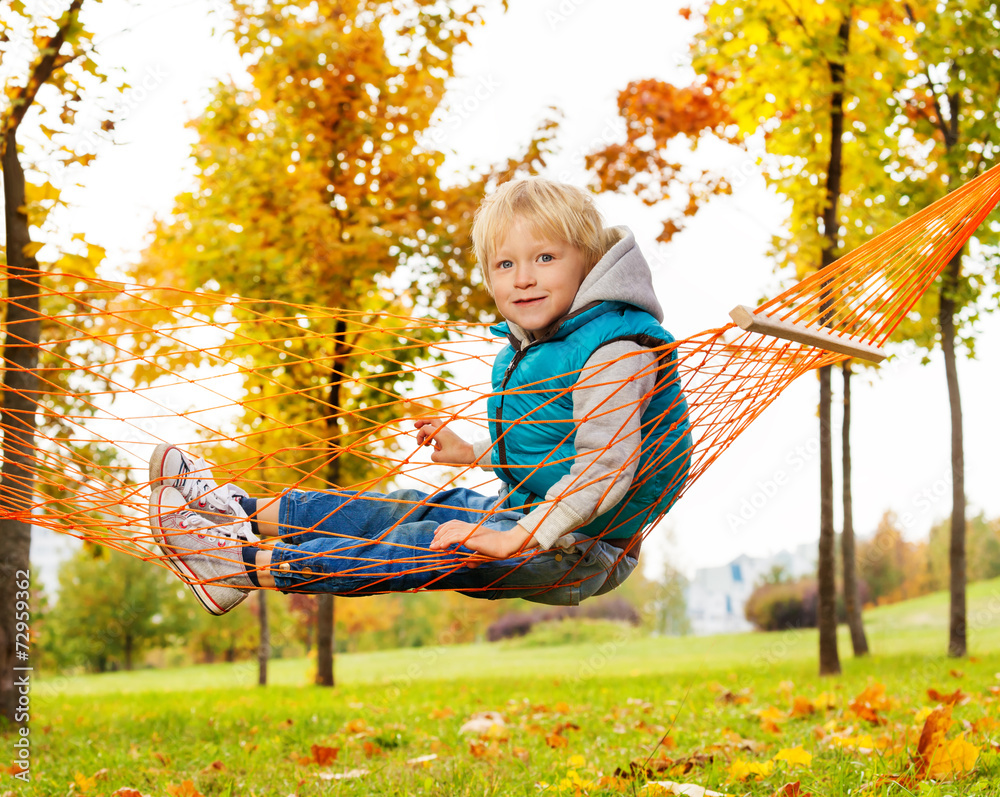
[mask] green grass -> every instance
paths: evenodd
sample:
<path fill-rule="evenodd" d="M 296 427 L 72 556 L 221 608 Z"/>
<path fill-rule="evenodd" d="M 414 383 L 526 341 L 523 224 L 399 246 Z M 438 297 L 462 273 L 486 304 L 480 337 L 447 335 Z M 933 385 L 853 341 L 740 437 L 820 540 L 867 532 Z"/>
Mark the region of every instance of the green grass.
<path fill-rule="evenodd" d="M 957 782 L 920 782 L 918 790 L 886 785 L 865 794 L 919 795 L 1000 794 L 1000 763 L 990 741 L 1000 737 L 997 698 L 989 688 L 1000 685 L 1000 580 L 971 585 L 969 606 L 971 659 L 957 662 L 942 655 L 947 641 L 947 596 L 938 594 L 865 613 L 873 657 L 855 661 L 844 633 L 839 644 L 845 673 L 833 679 L 816 676 L 816 634 L 812 631 L 695 638 L 645 638 L 599 626 L 588 630 L 549 628 L 538 638 L 498 644 L 388 651 L 338 656 L 336 690 L 308 685 L 311 663 L 303 659 L 271 662 L 269 688 L 256 687 L 256 665 L 243 663 L 36 680 L 31 701 L 32 782 L 26 786 L 4 774 L 0 787 L 25 795 L 60 795 L 73 794 L 106 795 L 128 786 L 146 795 L 195 795 L 184 783 L 205 796 L 349 794 L 503 795 L 639 793 L 644 779 L 613 781 L 609 776 L 645 760 L 681 762 L 701 753 L 696 765 L 685 774 L 654 773 L 652 777 L 694 783 L 730 794 L 768 795 L 796 779 L 816 797 L 851 794 L 882 776 L 907 772 L 923 718 L 918 711 L 936 705 L 926 690 L 966 692 L 968 700 L 955 708 L 949 740 L 965 729 L 967 741 L 979 748 L 975 769 Z M 801 746 L 814 756 L 811 767 L 792 769 L 781 763 L 764 780 L 732 781 L 729 772 L 735 760 L 766 762 L 781 750 Z M 880 725 L 859 719 L 847 707 L 872 681 L 884 684 L 892 703 L 879 711 Z M 503 733 L 483 737 L 459 733 L 463 722 L 482 710 L 500 712 L 508 724 Z M 831 733 L 889 739 L 895 745 L 873 755 L 829 743 Z M 795 696 L 816 699 L 822 692 L 833 695 L 835 707 L 802 717 L 788 716 Z M 314 745 L 339 750 L 328 764 L 307 763 Z M 777 728 L 765 729 L 758 714 L 769 707 L 780 712 Z M 366 768 L 364 777 L 336 780 L 322 777 Z M 10 759 L 14 736 L 7 735 L 0 763 Z M 407 764 L 414 758 L 434 754 L 429 763 Z M 559 643 L 586 634 L 587 642 Z"/>

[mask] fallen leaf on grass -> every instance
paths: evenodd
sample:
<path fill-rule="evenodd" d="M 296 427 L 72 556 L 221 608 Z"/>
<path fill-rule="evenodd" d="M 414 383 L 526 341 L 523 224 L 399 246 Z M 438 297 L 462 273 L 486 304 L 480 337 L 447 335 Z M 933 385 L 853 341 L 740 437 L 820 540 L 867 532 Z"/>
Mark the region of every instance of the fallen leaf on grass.
<path fill-rule="evenodd" d="M 789 718 L 796 718 L 811 715 L 817 710 L 812 701 L 805 697 L 801 696 L 795 696 L 793 706 L 789 714 Z"/>
<path fill-rule="evenodd" d="M 887 720 L 878 713 L 890 709 L 894 706 L 893 700 L 885 695 L 885 687 L 882 683 L 872 682 L 850 704 L 848 709 L 859 718 L 875 724 L 886 724 Z"/>
<path fill-rule="evenodd" d="M 951 706 L 947 706 L 933 711 L 926 717 L 918 743 L 917 750 L 914 760 L 916 767 L 916 776 L 918 780 L 927 776 L 930 769 L 933 753 L 942 743 L 951 724 Z"/>
<path fill-rule="evenodd" d="M 779 734 L 782 732 L 779 723 L 785 720 L 785 713 L 773 706 L 768 706 L 767 708 L 758 710 L 754 712 L 760 721 L 762 729 L 767 732 L 775 734 Z"/>
<path fill-rule="evenodd" d="M 474 757 L 478 758 L 491 759 L 498 757 L 500 753 L 499 747 L 499 743 L 495 741 L 487 743 L 482 741 L 474 740 L 470 740 L 470 754 Z"/>
<path fill-rule="evenodd" d="M 879 778 L 875 786 L 887 783 L 896 783 L 910 790 L 924 779 L 944 780 L 953 778 L 968 772 L 974 768 L 980 748 L 966 741 L 964 732 L 951 740 L 947 740 L 947 733 L 952 724 L 951 704 L 933 711 L 926 717 L 913 759 L 915 768 L 915 772 L 898 775 L 886 775 Z"/>
<path fill-rule="evenodd" d="M 956 689 L 955 692 L 948 694 L 942 693 L 932 688 L 927 690 L 930 699 L 949 705 L 963 705 L 969 702 L 970 698 L 969 695 L 961 691 L 961 689 Z"/>
<path fill-rule="evenodd" d="M 153 751 L 152 755 L 158 759 L 164 766 L 169 766 L 171 758 L 167 755 L 159 752 Z"/>
<path fill-rule="evenodd" d="M 724 690 L 717 696 L 716 701 L 719 704 L 729 704 L 736 705 L 749 703 L 751 699 L 749 689 L 745 689 L 735 693 L 729 690 Z"/>
<path fill-rule="evenodd" d="M 651 791 L 653 795 L 684 795 L 687 797 L 727 797 L 726 794 L 710 790 L 694 784 L 680 783 L 669 781 L 654 781 L 647 784 L 645 789 Z"/>
<path fill-rule="evenodd" d="M 568 739 L 557 732 L 555 732 L 546 736 L 546 744 L 551 748 L 555 749 L 565 747 L 567 747 L 569 743 Z"/>
<path fill-rule="evenodd" d="M 379 745 L 369 741 L 365 741 L 363 744 L 363 750 L 367 759 L 377 755 L 384 755 L 384 752 Z"/>
<path fill-rule="evenodd" d="M 473 714 L 459 729 L 459 733 L 472 733 L 481 734 L 488 733 L 494 725 L 500 728 L 506 728 L 506 722 L 503 716 L 497 712 L 488 711 Z"/>
<path fill-rule="evenodd" d="M 409 759 L 405 762 L 408 766 L 421 767 L 428 768 L 432 762 L 438 758 L 437 754 L 433 753 Z"/>
<path fill-rule="evenodd" d="M 932 754 L 928 771 L 928 776 L 936 780 L 949 779 L 970 771 L 974 768 L 980 748 L 966 741 L 963 733 L 954 739 L 939 745 Z"/>
<path fill-rule="evenodd" d="M 751 776 L 755 776 L 758 781 L 770 776 L 773 773 L 775 765 L 773 760 L 762 762 L 744 761 L 741 759 L 736 759 L 730 765 L 728 772 L 730 782 L 735 781 L 743 781 Z"/>
<path fill-rule="evenodd" d="M 336 773 L 322 772 L 316 773 L 316 777 L 325 780 L 342 780 L 360 778 L 370 774 L 368 769 L 354 769 L 341 773 Z"/>
<path fill-rule="evenodd" d="M 210 773 L 216 771 L 225 771 L 226 768 L 223 762 L 216 760 L 202 770 L 203 773 Z"/>
<path fill-rule="evenodd" d="M 147 797 L 138 790 L 128 787 L 122 787 L 112 793 L 111 797 Z"/>
<path fill-rule="evenodd" d="M 432 710 L 429 716 L 432 719 L 446 719 L 451 717 L 454 715 L 454 711 L 449 707 L 442 708 L 436 708 Z"/>
<path fill-rule="evenodd" d="M 877 748 L 877 744 L 870 734 L 856 736 L 845 736 L 833 735 L 829 737 L 830 744 L 840 747 L 855 749 L 859 754 L 866 755 L 872 754 Z"/>
<path fill-rule="evenodd" d="M 791 766 L 798 766 L 811 767 L 812 755 L 800 746 L 793 748 L 780 750 L 772 759 L 776 761 L 783 761 L 787 763 Z"/>
<path fill-rule="evenodd" d="M 173 797 L 205 797 L 196 788 L 191 780 L 185 780 L 179 785 L 166 785 L 166 791 Z"/>
<path fill-rule="evenodd" d="M 812 793 L 801 791 L 800 782 L 797 781 L 793 783 L 788 783 L 773 793 L 772 797 L 812 797 Z"/>
<path fill-rule="evenodd" d="M 299 764 L 306 765 L 314 764 L 319 765 L 326 765 L 332 763 L 336 760 L 340 748 L 334 747 L 329 747 L 313 744 L 310 749 L 311 756 L 307 757 L 301 757 L 297 759 Z"/>
<path fill-rule="evenodd" d="M 345 726 L 345 732 L 351 734 L 359 734 L 368 733 L 372 730 L 363 719 L 355 719 L 347 722 Z"/>

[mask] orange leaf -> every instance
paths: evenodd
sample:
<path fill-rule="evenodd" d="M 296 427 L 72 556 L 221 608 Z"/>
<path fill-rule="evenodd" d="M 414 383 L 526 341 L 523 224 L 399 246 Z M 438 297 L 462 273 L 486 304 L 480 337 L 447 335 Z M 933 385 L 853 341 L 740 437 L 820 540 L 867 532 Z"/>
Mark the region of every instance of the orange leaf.
<path fill-rule="evenodd" d="M 790 713 L 790 717 L 794 718 L 796 717 L 807 716 L 815 712 L 815 707 L 812 701 L 807 698 L 800 696 L 795 696 L 793 707 Z"/>
<path fill-rule="evenodd" d="M 322 765 L 332 763 L 337 757 L 340 748 L 316 745 L 312 745 L 310 749 L 317 764 Z"/>
<path fill-rule="evenodd" d="M 382 749 L 376 744 L 366 740 L 363 744 L 363 750 L 366 757 L 370 758 L 376 755 L 382 755 L 383 753 Z"/>
<path fill-rule="evenodd" d="M 776 791 L 774 793 L 773 797 L 812 797 L 812 793 L 808 792 L 802 792 L 799 780 L 793 783 L 788 783 Z"/>
<path fill-rule="evenodd" d="M 929 777 L 939 780 L 946 779 L 971 771 L 974 767 L 979 753 L 979 748 L 966 741 L 963 733 L 956 738 L 938 745 L 933 752 L 928 770 Z"/>
<path fill-rule="evenodd" d="M 140 791 L 129 787 L 122 787 L 112 793 L 112 797 L 146 797 Z"/>
<path fill-rule="evenodd" d="M 947 731 L 951 724 L 951 706 L 946 706 L 932 712 L 926 719 L 921 733 L 915 758 L 917 779 L 926 777 L 931 764 L 932 757 L 935 750 L 944 739 Z"/>
<path fill-rule="evenodd" d="M 546 742 L 549 747 L 554 748 L 568 747 L 568 739 L 557 732 L 555 732 L 546 736 Z"/>
<path fill-rule="evenodd" d="M 195 787 L 191 780 L 184 780 L 179 786 L 173 785 L 166 785 L 166 791 L 173 797 L 205 797 Z"/>
<path fill-rule="evenodd" d="M 879 715 L 879 711 L 891 708 L 891 702 L 885 695 L 885 685 L 878 683 L 871 683 L 865 690 L 856 697 L 849 707 L 852 712 L 859 718 L 877 724 L 884 724 L 888 721 Z"/>
<path fill-rule="evenodd" d="M 928 690 L 928 696 L 933 700 L 950 705 L 957 705 L 968 701 L 968 695 L 957 688 L 955 692 L 948 694 L 942 693 L 933 688 Z"/>
<path fill-rule="evenodd" d="M 169 766 L 171 758 L 165 754 L 158 752 L 153 751 L 152 755 L 158 759 L 164 766 Z"/>
<path fill-rule="evenodd" d="M 478 758 L 494 758 L 498 753 L 498 742 L 493 742 L 488 744 L 481 741 L 474 740 L 470 740 L 470 754 Z"/>

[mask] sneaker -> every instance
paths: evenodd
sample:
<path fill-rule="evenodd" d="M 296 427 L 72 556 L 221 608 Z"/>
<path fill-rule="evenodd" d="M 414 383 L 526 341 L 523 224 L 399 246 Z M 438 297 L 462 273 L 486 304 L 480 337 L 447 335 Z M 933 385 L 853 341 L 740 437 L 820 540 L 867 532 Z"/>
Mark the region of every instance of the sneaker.
<path fill-rule="evenodd" d="M 245 599 L 252 585 L 241 554 L 248 531 L 239 526 L 250 526 L 247 520 L 238 520 L 228 525 L 218 525 L 191 510 L 180 490 L 170 486 L 153 486 L 150 497 L 150 520 L 154 538 L 166 556 L 170 565 L 187 584 L 206 610 L 217 615 L 226 613 Z"/>
<path fill-rule="evenodd" d="M 225 518 L 221 516 L 243 519 L 248 518 L 237 497 L 247 497 L 247 493 L 234 485 L 228 483 L 220 487 L 213 479 L 210 466 L 203 458 L 194 458 L 172 444 L 158 444 L 154 450 L 149 463 L 149 483 L 172 487 L 180 491 L 189 507 L 202 516 L 217 523 L 222 522 Z M 247 542 L 258 542 L 257 537 L 250 532 L 249 524 L 240 524 L 241 528 L 245 525 L 249 536 Z"/>

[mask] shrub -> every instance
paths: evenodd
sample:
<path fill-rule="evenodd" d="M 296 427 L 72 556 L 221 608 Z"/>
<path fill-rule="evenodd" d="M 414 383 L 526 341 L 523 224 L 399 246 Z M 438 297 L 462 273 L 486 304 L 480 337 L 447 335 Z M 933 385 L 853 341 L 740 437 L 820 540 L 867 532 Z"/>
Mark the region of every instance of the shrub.
<path fill-rule="evenodd" d="M 813 628 L 817 626 L 818 608 L 818 584 L 814 577 L 805 577 L 798 580 L 764 584 L 757 587 L 751 595 L 745 606 L 745 616 L 759 630 L 770 631 L 785 630 L 795 628 Z M 846 611 L 842 597 L 838 592 L 836 607 L 837 623 L 846 622 Z M 867 594 L 867 586 L 862 583 L 859 587 L 860 597 L 863 601 Z"/>
<path fill-rule="evenodd" d="M 639 613 L 632 604 L 621 598 L 615 597 L 577 606 L 560 606 L 534 610 L 527 612 L 513 612 L 503 615 L 487 628 L 487 638 L 490 642 L 527 635 L 535 624 L 572 619 L 607 620 L 626 623 L 637 627 L 641 621 Z"/>

